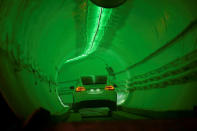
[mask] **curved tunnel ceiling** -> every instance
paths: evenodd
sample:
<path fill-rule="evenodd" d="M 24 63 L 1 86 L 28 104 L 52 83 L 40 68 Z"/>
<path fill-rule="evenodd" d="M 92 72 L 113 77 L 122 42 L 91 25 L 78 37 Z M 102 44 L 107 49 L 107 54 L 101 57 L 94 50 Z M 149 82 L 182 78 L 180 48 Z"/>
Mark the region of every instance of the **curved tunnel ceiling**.
<path fill-rule="evenodd" d="M 99 7 L 87 0 L 81 1 L 59 0 L 58 2 L 53 0 L 36 0 L 32 1 L 14 0 L 0 0 L 0 31 L 1 67 L 1 91 L 9 104 L 20 117 L 25 117 L 38 107 L 42 106 L 54 113 L 60 113 L 64 108 L 57 96 L 58 89 L 65 87 L 69 87 L 71 85 L 61 85 L 61 82 L 76 80 L 82 75 L 91 74 L 109 74 L 106 68 L 110 66 L 113 70 L 116 78 L 114 81 L 118 86 L 120 101 L 125 102 L 123 106 L 146 109 L 159 110 L 166 110 L 171 109 L 175 110 L 182 109 L 190 109 L 197 104 L 194 92 L 196 83 L 191 77 L 196 77 L 196 68 L 191 66 L 192 62 L 195 62 L 196 50 L 196 38 L 197 34 L 196 29 L 196 4 L 195 0 L 168 0 L 164 1 L 150 0 L 127 0 L 127 2 L 116 8 L 105 8 Z M 188 72 L 184 73 L 181 69 L 188 66 Z M 26 108 L 26 103 L 32 103 Z M 66 103 L 69 98 L 65 98 Z M 160 105 L 161 101 L 165 104 Z M 188 80 L 184 77 L 188 77 Z"/>

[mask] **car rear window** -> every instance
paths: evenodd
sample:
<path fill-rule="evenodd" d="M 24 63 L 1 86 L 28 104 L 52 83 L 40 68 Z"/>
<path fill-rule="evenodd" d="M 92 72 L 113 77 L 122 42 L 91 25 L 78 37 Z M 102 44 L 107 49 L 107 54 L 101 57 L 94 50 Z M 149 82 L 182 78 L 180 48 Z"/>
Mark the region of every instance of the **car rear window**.
<path fill-rule="evenodd" d="M 88 77 L 81 77 L 82 83 L 84 85 L 89 85 L 94 84 L 93 79 L 91 76 L 86 76 Z"/>
<path fill-rule="evenodd" d="M 95 84 L 107 84 L 107 76 L 96 76 L 95 80 Z"/>

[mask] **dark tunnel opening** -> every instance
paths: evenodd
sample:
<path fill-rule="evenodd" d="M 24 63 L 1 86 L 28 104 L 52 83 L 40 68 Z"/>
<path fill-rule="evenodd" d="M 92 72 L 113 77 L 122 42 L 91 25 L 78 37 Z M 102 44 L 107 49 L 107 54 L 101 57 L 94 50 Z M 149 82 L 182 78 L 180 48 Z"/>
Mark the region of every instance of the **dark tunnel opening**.
<path fill-rule="evenodd" d="M 4 121 L 1 125 L 0 129 L 11 130 L 107 130 L 141 130 L 145 129 L 154 130 L 191 130 L 196 129 L 197 117 L 197 20 L 196 8 L 197 2 L 194 0 L 167 0 L 163 1 L 153 0 L 117 0 L 113 1 L 101 0 L 61 0 L 57 1 L 53 0 L 0 0 L 0 88 L 1 120 Z"/>

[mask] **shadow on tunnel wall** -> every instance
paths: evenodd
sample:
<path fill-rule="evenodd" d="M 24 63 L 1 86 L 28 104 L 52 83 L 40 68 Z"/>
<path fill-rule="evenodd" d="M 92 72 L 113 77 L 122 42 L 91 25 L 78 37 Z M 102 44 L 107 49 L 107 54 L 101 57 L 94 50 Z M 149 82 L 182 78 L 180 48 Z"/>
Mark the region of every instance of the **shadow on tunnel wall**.
<path fill-rule="evenodd" d="M 4 129 L 7 130 L 15 130 L 19 129 L 22 122 L 14 113 L 13 110 L 9 107 L 7 103 L 3 97 L 1 93 L 0 94 L 0 122 L 1 120 L 0 126 L 0 130 Z"/>

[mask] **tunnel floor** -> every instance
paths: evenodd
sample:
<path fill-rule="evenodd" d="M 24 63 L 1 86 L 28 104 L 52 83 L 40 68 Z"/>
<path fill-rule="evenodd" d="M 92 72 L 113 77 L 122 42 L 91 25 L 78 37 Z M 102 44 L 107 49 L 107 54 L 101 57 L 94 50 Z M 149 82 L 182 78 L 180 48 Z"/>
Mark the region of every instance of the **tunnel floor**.
<path fill-rule="evenodd" d="M 64 121 L 69 122 L 76 122 L 76 121 L 81 122 L 88 121 L 86 122 L 91 121 L 111 121 L 124 120 L 141 119 L 148 119 L 148 118 L 141 116 L 130 113 L 129 113 L 122 111 L 117 111 L 109 112 L 109 109 L 107 108 L 84 108 L 86 109 L 82 109 L 77 113 L 75 113 L 71 111 L 71 113 L 70 113 L 68 118 Z"/>
<path fill-rule="evenodd" d="M 94 131 L 109 130 L 117 131 L 121 130 L 125 131 L 136 130 L 164 130 L 162 131 L 171 130 L 178 130 L 176 131 L 185 130 L 196 130 L 197 128 L 196 124 L 197 120 L 196 118 L 192 118 L 172 119 L 158 119 L 154 120 L 147 117 L 142 117 L 144 116 L 137 115 L 134 113 L 130 113 L 118 110 L 111 113 L 111 117 L 108 113 L 109 110 L 105 108 L 95 109 L 86 108 L 79 111 L 79 113 L 75 113 L 71 111 L 68 116 L 63 119 L 56 125 L 50 128 L 47 128 L 47 130 L 53 130 L 57 131 L 66 130 L 80 130 L 89 131 L 96 130 Z"/>

